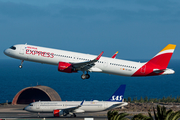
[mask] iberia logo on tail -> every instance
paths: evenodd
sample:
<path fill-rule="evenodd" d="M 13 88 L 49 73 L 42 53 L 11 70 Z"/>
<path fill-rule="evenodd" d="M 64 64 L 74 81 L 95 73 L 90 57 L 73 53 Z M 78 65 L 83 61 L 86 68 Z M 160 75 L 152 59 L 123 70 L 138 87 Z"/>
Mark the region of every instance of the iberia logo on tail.
<path fill-rule="evenodd" d="M 167 73 L 168 75 L 167 71 L 172 72 L 174 71 L 169 71 L 171 70 L 167 69 L 168 64 L 175 49 L 176 45 L 172 44 L 168 44 L 165 48 L 161 50 L 158 54 L 153 57 L 153 58 L 143 65 L 142 66 L 142 67 L 137 70 L 132 76 L 147 76 L 160 75 L 164 73 Z"/>

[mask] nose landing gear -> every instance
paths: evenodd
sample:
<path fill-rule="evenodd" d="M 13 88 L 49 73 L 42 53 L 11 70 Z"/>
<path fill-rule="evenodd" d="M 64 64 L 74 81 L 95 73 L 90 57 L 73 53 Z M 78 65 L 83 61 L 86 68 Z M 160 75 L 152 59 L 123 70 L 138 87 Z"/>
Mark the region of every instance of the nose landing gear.
<path fill-rule="evenodd" d="M 24 61 L 23 59 L 21 62 L 21 65 L 19 65 L 20 70 L 21 69 Z"/>

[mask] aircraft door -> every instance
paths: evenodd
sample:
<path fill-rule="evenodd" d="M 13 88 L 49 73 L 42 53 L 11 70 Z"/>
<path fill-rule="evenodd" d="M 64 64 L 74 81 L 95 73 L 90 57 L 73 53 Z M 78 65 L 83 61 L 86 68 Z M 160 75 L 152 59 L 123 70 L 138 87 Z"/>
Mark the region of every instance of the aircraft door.
<path fill-rule="evenodd" d="M 40 104 L 36 104 L 36 109 L 40 109 Z"/>
<path fill-rule="evenodd" d="M 108 66 L 108 61 L 103 61 L 103 66 L 106 67 Z"/>
<path fill-rule="evenodd" d="M 108 103 L 106 102 L 104 102 L 104 107 L 105 109 L 108 108 Z"/>
<path fill-rule="evenodd" d="M 25 55 L 24 54 L 24 49 L 25 49 L 23 45 L 20 49 L 19 54 Z"/>

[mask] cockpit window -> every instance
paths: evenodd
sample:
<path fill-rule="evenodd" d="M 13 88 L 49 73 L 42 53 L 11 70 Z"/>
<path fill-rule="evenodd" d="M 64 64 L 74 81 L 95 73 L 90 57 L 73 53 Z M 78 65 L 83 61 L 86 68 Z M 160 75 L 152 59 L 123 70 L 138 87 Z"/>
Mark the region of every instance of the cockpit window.
<path fill-rule="evenodd" d="M 11 45 L 10 49 L 16 50 L 16 47 L 12 46 Z"/>
<path fill-rule="evenodd" d="M 33 104 L 28 105 L 31 106 L 33 106 Z"/>

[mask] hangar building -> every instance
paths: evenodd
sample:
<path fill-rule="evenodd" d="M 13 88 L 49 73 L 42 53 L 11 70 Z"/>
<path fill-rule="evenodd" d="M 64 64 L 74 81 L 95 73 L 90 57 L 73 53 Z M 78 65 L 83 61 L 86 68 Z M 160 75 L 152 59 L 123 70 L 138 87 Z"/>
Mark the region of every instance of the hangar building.
<path fill-rule="evenodd" d="M 21 90 L 17 93 L 13 99 L 12 104 L 12 105 L 21 104 L 29 104 L 36 101 L 61 101 L 61 99 L 59 95 L 55 90 L 51 88 L 46 86 L 42 86 L 38 85 L 39 86 L 34 86 L 25 88 Z"/>

